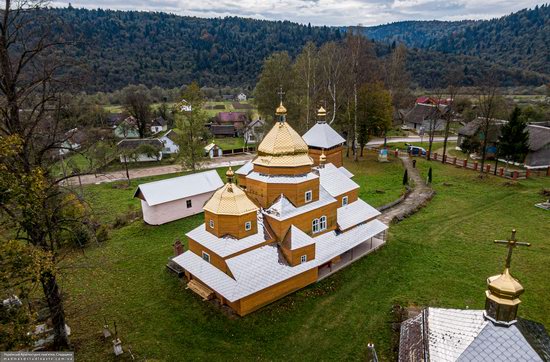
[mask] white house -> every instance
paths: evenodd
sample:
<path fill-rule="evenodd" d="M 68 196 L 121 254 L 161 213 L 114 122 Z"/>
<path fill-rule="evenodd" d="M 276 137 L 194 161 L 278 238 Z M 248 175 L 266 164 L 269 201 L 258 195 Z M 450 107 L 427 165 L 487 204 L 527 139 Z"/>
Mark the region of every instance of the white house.
<path fill-rule="evenodd" d="M 151 121 L 150 130 L 152 134 L 155 134 L 167 130 L 167 124 L 166 120 L 162 117 L 159 116 Z"/>
<path fill-rule="evenodd" d="M 238 94 L 237 97 L 236 97 L 239 102 L 244 101 L 248 100 L 247 99 L 247 96 L 243 93 L 242 92 Z"/>
<path fill-rule="evenodd" d="M 175 154 L 179 152 L 179 147 L 176 143 L 175 141 L 176 131 L 172 130 L 169 130 L 169 131 L 162 135 L 159 139 L 163 144 L 163 148 L 162 153 L 165 154 Z"/>
<path fill-rule="evenodd" d="M 244 133 L 244 139 L 246 144 L 254 144 L 260 142 L 263 138 L 265 130 L 265 121 L 261 119 L 258 119 L 251 122 L 247 127 Z"/>
<path fill-rule="evenodd" d="M 123 139 L 117 144 L 120 154 L 120 162 L 142 162 L 161 161 L 163 153 L 162 152 L 163 144 L 157 139 Z"/>
<path fill-rule="evenodd" d="M 63 141 L 59 150 L 59 154 L 62 156 L 72 151 L 76 151 L 80 149 L 81 145 L 85 138 L 85 133 L 77 128 L 74 128 L 65 133 L 65 140 Z"/>
<path fill-rule="evenodd" d="M 203 212 L 203 206 L 216 190 L 224 185 L 216 170 L 209 170 L 211 171 L 202 172 L 139 185 L 134 194 L 135 197 L 141 200 L 144 221 L 149 224 L 154 225 L 159 225 Z"/>

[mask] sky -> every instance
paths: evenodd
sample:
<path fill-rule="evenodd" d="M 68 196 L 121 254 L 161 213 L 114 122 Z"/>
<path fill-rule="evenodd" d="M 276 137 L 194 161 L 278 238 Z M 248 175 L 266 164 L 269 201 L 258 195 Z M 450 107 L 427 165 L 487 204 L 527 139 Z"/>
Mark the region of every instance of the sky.
<path fill-rule="evenodd" d="M 545 2 L 530 0 L 369 0 L 148 0 L 75 0 L 71 1 L 72 7 L 96 8 L 126 10 L 159 11 L 201 17 L 216 17 L 235 16 L 269 20 L 287 20 L 304 24 L 336 26 L 362 25 L 367 26 L 376 25 L 405 20 L 443 20 L 488 19 L 505 15 L 526 8 L 531 8 Z M 52 6 L 65 7 L 70 3 L 53 0 Z"/>

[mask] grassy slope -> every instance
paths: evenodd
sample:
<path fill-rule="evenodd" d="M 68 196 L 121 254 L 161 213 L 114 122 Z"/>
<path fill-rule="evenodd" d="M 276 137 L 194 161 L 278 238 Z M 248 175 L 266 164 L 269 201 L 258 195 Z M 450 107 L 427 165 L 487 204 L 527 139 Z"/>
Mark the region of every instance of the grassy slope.
<path fill-rule="evenodd" d="M 164 264 L 171 253 L 171 242 L 202 221 L 200 215 L 156 228 L 137 222 L 113 232 L 111 240 L 101 247 L 87 249 L 85 258 L 77 254 L 70 260 L 77 266 L 64 280 L 70 324 L 73 329 L 78 361 L 112 360 L 109 344 L 99 338 L 104 315 L 109 320 L 116 320 L 123 343 L 140 356 L 160 360 L 205 359 L 323 359 L 365 359 L 368 342 L 374 342 L 383 360 L 392 360 L 389 308 L 395 303 L 464 308 L 482 308 L 484 303 L 485 278 L 501 271 L 506 249 L 492 244 L 491 239 L 508 237 L 510 228 L 517 227 L 519 238 L 533 242 L 532 248 L 517 250 L 512 269 L 527 289 L 520 310 L 522 316 L 538 320 L 550 327 L 549 302 L 550 287 L 545 277 L 550 260 L 550 227 L 547 213 L 532 206 L 543 198 L 537 194 L 542 186 L 550 186 L 550 179 L 522 181 L 516 186 L 504 186 L 501 179 L 478 180 L 474 173 L 432 162 L 436 195 L 428 207 L 401 223 L 391 227 L 389 243 L 377 253 L 367 257 L 322 282 L 304 289 L 244 318 L 230 319 L 210 304 L 201 301 L 164 270 Z M 359 165 L 347 164 L 363 188 L 360 195 L 376 206 L 399 196 L 402 170 L 397 163 L 378 164 L 371 155 L 370 161 Z M 114 214 L 125 209 L 131 190 L 115 190 L 106 185 L 93 185 L 94 205 L 106 214 Z M 425 176 L 428 163 L 421 159 L 418 166 Z M 385 195 L 371 192 L 380 188 L 386 189 Z"/>

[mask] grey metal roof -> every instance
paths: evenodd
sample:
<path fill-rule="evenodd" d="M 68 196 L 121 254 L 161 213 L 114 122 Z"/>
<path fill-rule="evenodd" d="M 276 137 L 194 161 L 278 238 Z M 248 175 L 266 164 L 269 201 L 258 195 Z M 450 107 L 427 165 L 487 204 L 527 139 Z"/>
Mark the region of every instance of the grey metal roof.
<path fill-rule="evenodd" d="M 527 341 L 515 324 L 508 327 L 502 326 L 489 322 L 460 356 L 457 361 L 464 362 L 482 362 L 514 362 L 543 361 Z"/>
<path fill-rule="evenodd" d="M 456 309 L 426 308 L 421 314 L 401 323 L 399 361 L 485 361 L 550 361 L 550 338 L 542 325 L 538 323 L 518 318 L 517 322 L 509 326 L 498 325 L 484 317 L 484 310 L 466 310 Z"/>
<path fill-rule="evenodd" d="M 168 202 L 191 197 L 213 191 L 223 186 L 223 182 L 215 169 L 204 172 L 196 173 L 178 177 L 157 181 L 139 185 L 135 192 L 134 198 L 140 193 L 149 206 L 152 206 Z"/>
<path fill-rule="evenodd" d="M 339 134 L 328 124 L 323 122 L 317 123 L 302 136 L 302 137 L 308 146 L 328 149 L 341 144 L 345 143 L 345 139 Z"/>
<path fill-rule="evenodd" d="M 529 124 L 527 127 L 529 135 L 529 149 L 532 151 L 537 151 L 550 143 L 550 127 L 541 125 Z"/>

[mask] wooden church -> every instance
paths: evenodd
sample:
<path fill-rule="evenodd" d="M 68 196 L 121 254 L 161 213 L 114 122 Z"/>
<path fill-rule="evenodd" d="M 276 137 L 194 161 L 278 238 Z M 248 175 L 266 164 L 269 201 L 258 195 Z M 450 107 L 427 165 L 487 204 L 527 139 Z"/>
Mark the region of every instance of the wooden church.
<path fill-rule="evenodd" d="M 260 143 L 256 158 L 238 170 L 238 186 L 234 172 L 229 168 L 226 184 L 217 190 L 204 205 L 204 223 L 188 233 L 189 250 L 173 258 L 173 262 L 184 270 L 189 288 L 206 299 L 216 298 L 240 315 L 245 315 L 310 284 L 314 283 L 374 250 L 384 244 L 387 225 L 376 219 L 381 213 L 358 197 L 359 185 L 352 180 L 352 174 L 342 167 L 343 140 L 324 120 L 324 110 L 320 110 L 318 123 L 302 137 L 286 122 L 286 110 L 282 103 L 276 110 L 277 122 Z"/>

